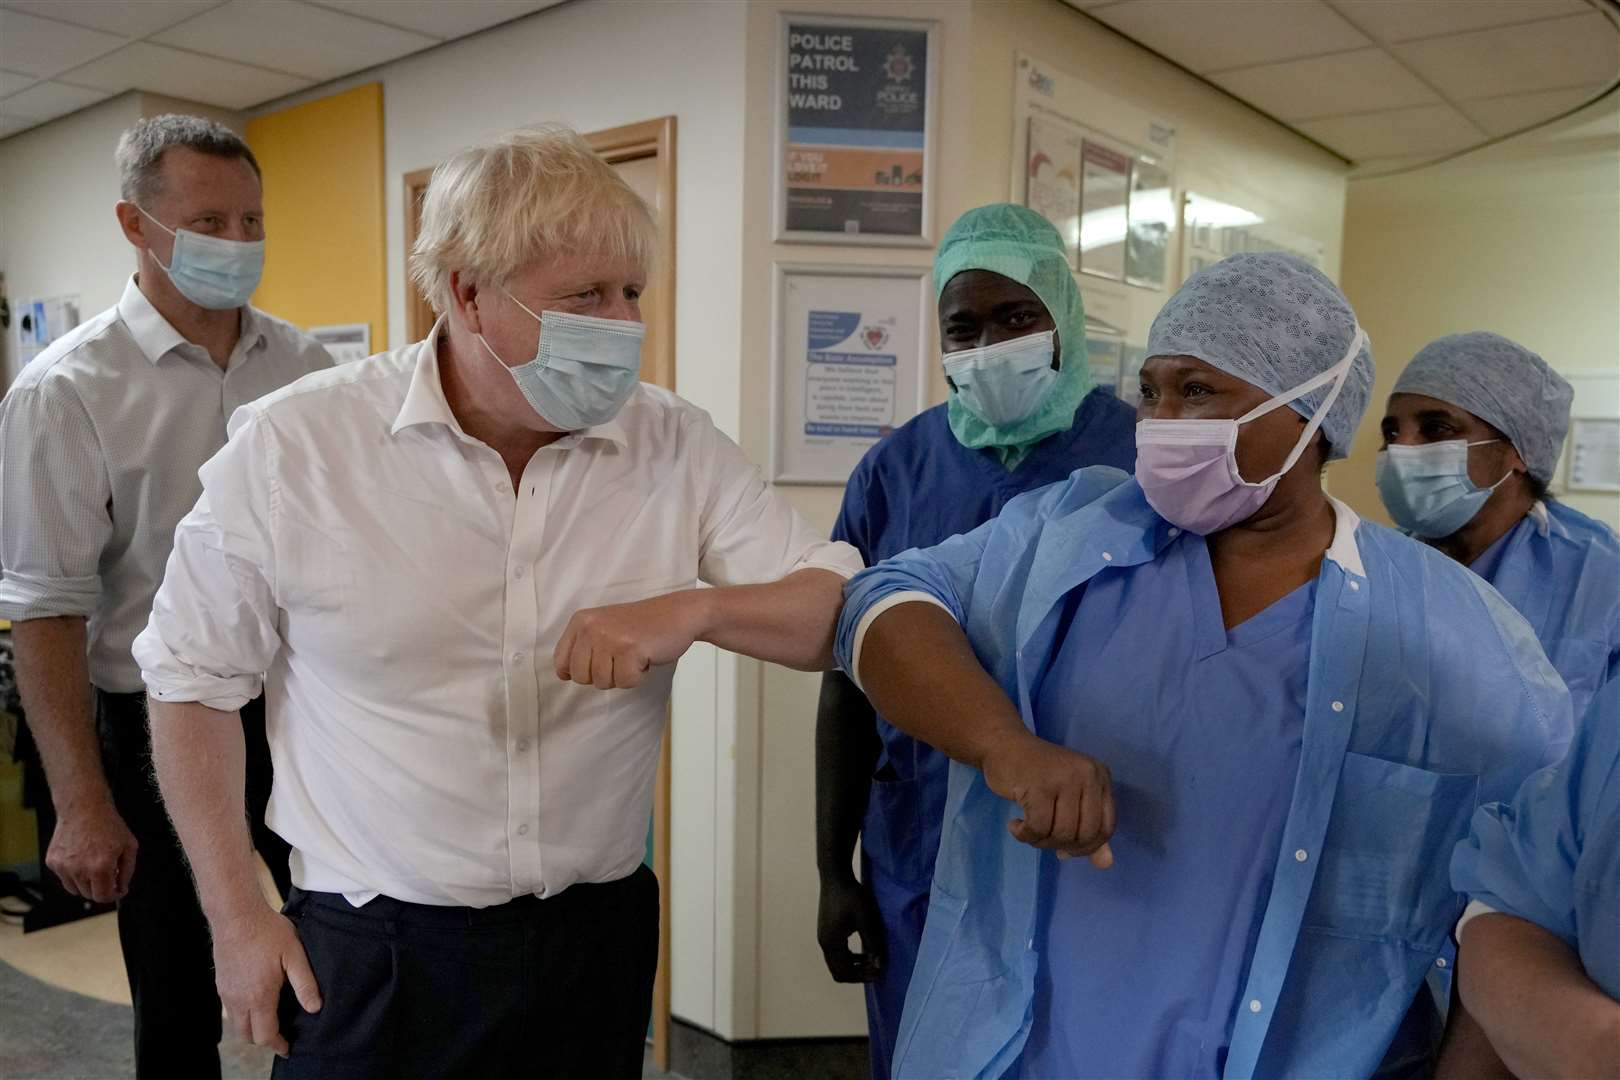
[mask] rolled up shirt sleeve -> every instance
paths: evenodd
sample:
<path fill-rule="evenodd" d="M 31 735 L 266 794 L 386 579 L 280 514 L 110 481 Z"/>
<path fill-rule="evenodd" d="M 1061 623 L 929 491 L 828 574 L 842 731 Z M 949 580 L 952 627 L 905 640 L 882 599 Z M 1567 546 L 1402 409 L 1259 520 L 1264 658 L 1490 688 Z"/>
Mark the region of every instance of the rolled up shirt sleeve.
<path fill-rule="evenodd" d="M 234 711 L 262 692 L 263 676 L 280 648 L 273 540 L 275 436 L 269 421 L 250 405 L 238 410 L 231 420 L 229 442 L 199 470 L 204 494 L 177 527 L 173 549 L 146 628 L 136 639 L 132 650 L 150 694 L 161 701 L 198 702 L 220 711 Z"/>
<path fill-rule="evenodd" d="M 100 561 L 114 530 L 109 508 L 110 484 L 99 438 L 81 401 L 65 381 L 46 379 L 33 386 L 14 388 L 0 407 L 0 576 L 0 617 L 16 621 L 48 617 L 92 615 L 101 593 Z"/>
<path fill-rule="evenodd" d="M 823 569 L 848 579 L 864 566 L 858 551 L 848 543 L 823 539 L 778 491 L 768 485 L 740 448 L 704 418 L 693 433 L 699 492 L 704 504 L 701 522 L 699 577 L 709 584 L 721 586 L 770 582 L 802 569 Z"/>

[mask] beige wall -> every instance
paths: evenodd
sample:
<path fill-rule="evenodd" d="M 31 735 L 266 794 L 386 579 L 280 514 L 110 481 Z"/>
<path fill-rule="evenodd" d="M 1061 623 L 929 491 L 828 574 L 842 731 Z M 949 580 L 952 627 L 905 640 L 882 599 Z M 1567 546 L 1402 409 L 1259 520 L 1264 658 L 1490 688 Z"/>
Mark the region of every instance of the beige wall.
<path fill-rule="evenodd" d="M 1323 241 L 1330 274 L 1339 268 L 1346 165 L 1336 158 L 1055 0 L 899 0 L 883 5 L 884 16 L 934 18 L 941 23 L 942 76 L 936 173 L 936 236 L 972 206 L 1009 199 L 1013 143 L 1014 52 L 1022 50 L 1169 120 L 1177 126 L 1175 185 L 1251 208 L 1277 223 Z M 738 1026 L 760 1037 L 816 1036 L 864 1033 L 864 1014 L 860 989 L 834 985 L 826 974 L 814 936 L 818 886 L 813 857 L 814 811 L 813 732 L 819 678 L 766 666 L 752 697 L 746 684 L 738 687 L 739 730 L 750 726 L 741 718 L 758 709 L 754 789 L 740 783 L 738 821 L 757 819 L 757 926 L 739 926 L 738 960 L 757 947 L 757 965 L 737 970 Z M 742 445 L 755 461 L 767 461 L 770 447 L 771 267 L 773 261 L 930 265 L 931 252 L 771 243 L 774 147 L 773 77 L 778 11 L 872 15 L 870 3 L 757 2 L 750 5 L 742 327 Z M 830 529 L 843 494 L 840 488 L 793 487 L 787 494 L 818 528 Z M 944 400 L 945 386 L 937 368 L 931 376 L 932 401 Z"/>
<path fill-rule="evenodd" d="M 1379 420 L 1390 389 L 1412 355 L 1426 343 L 1447 333 L 1480 329 L 1495 331 L 1534 349 L 1563 374 L 1620 371 L 1620 110 L 1612 103 L 1552 128 L 1440 166 L 1397 177 L 1352 182 L 1349 192 L 1343 284 L 1373 342 L 1379 376 L 1372 404 L 1349 460 L 1330 473 L 1333 490 L 1364 515 L 1387 523 L 1373 480 Z M 1574 507 L 1620 528 L 1620 500 L 1612 496 L 1561 494 Z"/>

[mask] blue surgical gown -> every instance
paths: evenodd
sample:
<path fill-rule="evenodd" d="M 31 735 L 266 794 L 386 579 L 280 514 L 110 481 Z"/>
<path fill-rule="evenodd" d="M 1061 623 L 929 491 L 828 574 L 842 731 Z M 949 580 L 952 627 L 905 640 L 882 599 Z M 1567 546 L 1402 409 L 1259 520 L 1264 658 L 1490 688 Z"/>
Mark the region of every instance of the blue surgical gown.
<path fill-rule="evenodd" d="M 1444 959 L 1463 900 L 1451 887 L 1445 864 L 1478 804 L 1508 797 L 1533 770 L 1562 756 L 1570 737 L 1569 695 L 1523 618 L 1480 578 L 1432 548 L 1360 519 L 1335 502 L 1336 530 L 1315 584 L 1300 757 L 1279 844 L 1271 852 L 1234 853 L 1233 865 L 1270 858 L 1272 878 L 1231 1032 L 1223 1076 L 1372 1076 L 1422 1066 L 1436 1031 L 1423 976 Z M 1105 572 L 1155 561 L 1180 534 L 1149 507 L 1139 485 L 1114 470 L 1086 468 L 1066 481 L 1015 499 L 991 523 L 927 550 L 907 552 L 861 573 L 848 584 L 835 642 L 839 665 L 852 671 L 860 630 L 873 606 L 898 593 L 918 594 L 944 606 L 961 625 L 981 664 L 1032 725 L 1034 685 L 1052 668 L 1062 611 L 1069 595 Z M 992 794 L 976 769 L 953 762 L 926 926 L 896 1048 L 895 1078 L 993 1078 L 1015 1070 L 1033 1026 L 1038 909 L 1050 896 L 1039 850 L 1014 841 L 1005 827 L 1016 808 Z M 1160 648 L 1158 632 L 1132 634 L 1123 644 L 1150 656 Z M 1157 947 L 1174 957 L 1182 947 L 1178 927 L 1166 926 Z M 1167 687 L 1187 674 L 1167 665 L 1158 676 Z"/>
<path fill-rule="evenodd" d="M 1097 464 L 1134 469 L 1134 410 L 1108 392 L 1098 390 L 1085 396 L 1069 430 L 1044 439 L 1010 472 L 991 451 L 964 448 L 950 432 L 945 405 L 930 408 L 873 447 L 851 475 L 832 537 L 853 544 L 869 566 L 914 547 L 927 547 L 974 528 L 996 515 L 1015 496 L 1067 478 L 1077 468 Z M 947 759 L 878 718 L 882 747 L 862 831 L 863 879 L 873 891 L 885 926 L 887 962 L 878 980 L 866 986 L 873 1076 L 887 1080 L 905 997 L 923 930 L 945 796 Z"/>
<path fill-rule="evenodd" d="M 1051 664 L 1034 693 L 1034 726 L 1041 737 L 1094 756 L 1110 768 L 1117 819 L 1112 869 L 1098 872 L 1086 859 L 1043 859 L 1050 892 L 1035 934 L 1041 966 L 1036 978 L 1032 1032 L 1021 1063 L 1024 1080 L 1120 1077 L 1219 1077 L 1271 885 L 1272 871 L 1297 773 L 1305 715 L 1314 581 L 1227 631 L 1205 541 L 1184 533 L 1152 561 L 1100 575 L 1070 596 Z M 1174 928 L 1175 948 L 1165 948 L 1167 929 Z M 1143 640 L 1157 640 L 1152 652 L 1136 647 Z M 1165 680 L 1166 668 L 1184 675 Z"/>
<path fill-rule="evenodd" d="M 1620 674 L 1620 544 L 1609 527 L 1559 502 L 1542 503 L 1474 561 L 1470 568 L 1492 584 L 1530 623 L 1549 658 L 1571 691 L 1575 716 L 1583 715 L 1600 685 Z"/>
<path fill-rule="evenodd" d="M 1563 940 L 1578 955 L 1588 976 L 1610 997 L 1620 1001 L 1620 680 L 1611 680 L 1597 693 L 1565 760 L 1530 777 L 1510 803 L 1482 807 L 1474 816 L 1471 835 L 1458 845 L 1451 862 L 1452 882 L 1460 892 L 1496 910 L 1532 922 Z"/>

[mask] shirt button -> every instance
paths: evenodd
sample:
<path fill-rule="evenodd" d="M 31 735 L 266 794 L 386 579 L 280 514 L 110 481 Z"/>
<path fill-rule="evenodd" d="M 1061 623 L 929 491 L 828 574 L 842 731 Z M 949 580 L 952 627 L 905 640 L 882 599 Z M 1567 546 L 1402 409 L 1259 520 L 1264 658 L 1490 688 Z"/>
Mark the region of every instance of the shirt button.
<path fill-rule="evenodd" d="M 1303 863 L 1308 860 L 1308 852 L 1304 849 L 1297 849 L 1294 855 L 1297 862 Z"/>
<path fill-rule="evenodd" d="M 1352 580 L 1349 582 L 1349 586 L 1352 591 L 1359 591 L 1360 585 L 1358 581 Z"/>
<path fill-rule="evenodd" d="M 510 484 L 503 482 L 501 482 L 496 485 L 497 492 L 502 494 L 509 493 L 511 490 Z"/>
<path fill-rule="evenodd" d="M 1112 561 L 1113 557 L 1111 553 L 1106 551 L 1102 553 L 1102 558 L 1106 561 Z"/>
<path fill-rule="evenodd" d="M 527 739 L 519 739 L 516 744 L 517 751 L 524 752 L 528 749 L 529 743 Z"/>
<path fill-rule="evenodd" d="M 529 831 L 529 827 L 527 824 L 523 824 L 518 827 L 517 831 L 519 835 L 527 835 Z"/>
<path fill-rule="evenodd" d="M 1437 967 L 1442 968 L 1447 967 L 1447 960 L 1443 957 L 1437 959 L 1436 963 Z"/>
<path fill-rule="evenodd" d="M 1249 1010 L 1253 1013 L 1259 1013 L 1262 1009 L 1262 1003 L 1257 999 L 1249 1001 Z"/>
<path fill-rule="evenodd" d="M 525 576 L 525 570 L 521 565 L 515 569 L 514 573 L 516 578 L 521 579 Z"/>
<path fill-rule="evenodd" d="M 1173 539 L 1177 537 L 1181 534 L 1181 530 L 1177 527 L 1173 527 L 1168 530 L 1168 536 Z"/>
<path fill-rule="evenodd" d="M 524 659 L 525 655 L 523 652 L 519 651 L 512 654 L 511 659 L 513 663 L 522 663 Z"/>
<path fill-rule="evenodd" d="M 1339 712 L 1343 712 L 1345 707 L 1342 701 L 1334 701 L 1331 706 L 1333 711 L 1337 713 Z"/>

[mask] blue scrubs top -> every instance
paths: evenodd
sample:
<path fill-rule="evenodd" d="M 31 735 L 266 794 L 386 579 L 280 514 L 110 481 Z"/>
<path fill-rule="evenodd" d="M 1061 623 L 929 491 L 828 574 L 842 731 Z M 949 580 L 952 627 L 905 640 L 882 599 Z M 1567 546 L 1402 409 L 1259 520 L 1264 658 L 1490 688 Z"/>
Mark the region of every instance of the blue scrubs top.
<path fill-rule="evenodd" d="M 1044 858 L 1043 872 L 1053 881 L 1038 923 L 1033 1025 L 1022 1061 L 1023 1078 L 1221 1076 L 1234 1019 L 1271 890 L 1273 869 L 1298 769 L 1305 712 L 1315 582 L 1306 584 L 1228 632 L 1204 538 L 1183 534 L 1154 561 L 1099 575 L 1069 599 L 1056 653 L 1034 694 L 1034 722 L 1040 736 L 1091 755 L 1110 768 L 1117 818 L 1112 869 L 1098 872 L 1087 860 Z"/>
<path fill-rule="evenodd" d="M 1620 673 L 1620 543 L 1607 526 L 1559 502 L 1538 503 L 1531 513 L 1477 558 L 1470 568 L 1494 586 L 1531 625 L 1553 665 L 1569 687 L 1576 716 L 1583 715 L 1600 686 Z"/>
<path fill-rule="evenodd" d="M 1564 756 L 1570 737 L 1569 695 L 1525 621 L 1484 580 L 1432 548 L 1363 521 L 1335 501 L 1336 531 L 1317 578 L 1298 776 L 1279 844 L 1234 853 L 1234 865 L 1271 858 L 1271 885 L 1232 1028 L 1223 1076 L 1395 1076 L 1424 1066 L 1438 1036 L 1423 980 L 1428 970 L 1450 962 L 1450 936 L 1463 907 L 1445 865 L 1477 805 L 1509 797 L 1532 771 Z M 945 606 L 967 634 L 979 661 L 1033 726 L 1033 686 L 1052 663 L 1061 608 L 1072 592 L 1121 569 L 1155 561 L 1180 535 L 1148 505 L 1139 485 L 1114 470 L 1091 469 L 1013 501 L 991 522 L 929 550 L 908 552 L 862 572 L 847 584 L 834 647 L 842 669 L 857 672 L 861 632 L 874 608 L 896 594 L 917 594 Z M 976 769 L 953 762 L 927 924 L 905 1008 L 893 1070 L 895 1080 L 992 1080 L 1016 1068 L 1032 1029 L 1039 954 L 1034 937 L 1046 892 L 1043 852 L 1014 840 L 1005 826 L 1015 807 L 994 795 Z M 1130 640 L 1145 653 L 1157 648 L 1158 630 Z M 1165 926 L 1164 949 L 1178 949 L 1179 929 Z M 1118 990 L 1098 983 L 1099 997 Z"/>
<path fill-rule="evenodd" d="M 831 538 L 853 544 L 869 566 L 912 548 L 928 547 L 971 530 L 996 516 L 1009 499 L 1066 478 L 1076 469 L 1099 463 L 1130 471 L 1135 464 L 1134 409 L 1100 389 L 1085 396 L 1069 430 L 1044 440 L 1010 473 L 992 451 L 964 448 L 949 430 L 946 405 L 930 408 L 872 447 L 850 477 Z M 879 718 L 878 727 L 883 746 L 862 838 L 862 848 L 880 869 L 896 879 L 925 886 L 931 878 L 945 793 L 946 757 Z"/>
<path fill-rule="evenodd" d="M 832 538 L 852 543 L 870 566 L 909 549 L 929 547 L 990 521 L 1015 496 L 1066 479 L 1075 469 L 1098 463 L 1132 471 L 1135 462 L 1134 409 L 1103 389 L 1084 397 L 1069 430 L 1044 439 L 1010 473 L 991 450 L 964 448 L 951 433 L 944 404 L 927 410 L 870 449 L 850 477 Z M 862 830 L 863 878 L 872 890 L 885 924 L 887 963 L 876 981 L 867 985 L 872 1075 L 886 1080 L 926 916 L 946 792 L 948 759 L 878 718 L 877 727 L 883 745 Z"/>
<path fill-rule="evenodd" d="M 1484 806 L 1475 813 L 1470 836 L 1458 845 L 1451 861 L 1452 885 L 1475 901 L 1543 927 L 1577 952 L 1588 976 L 1610 997 L 1620 1001 L 1620 682 L 1610 681 L 1596 695 L 1565 760 L 1530 777 L 1510 803 Z"/>

